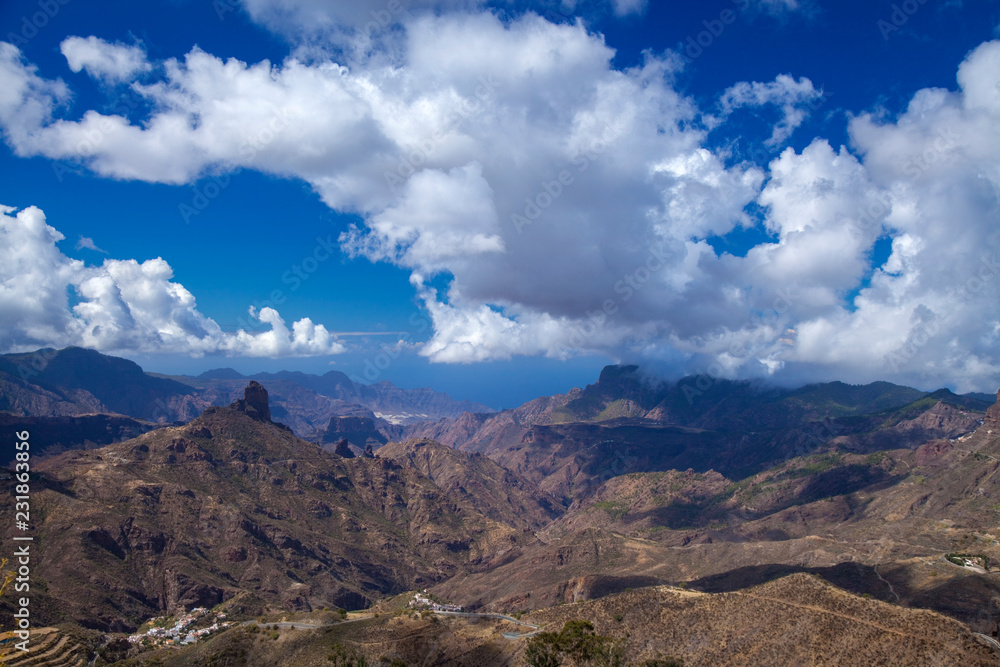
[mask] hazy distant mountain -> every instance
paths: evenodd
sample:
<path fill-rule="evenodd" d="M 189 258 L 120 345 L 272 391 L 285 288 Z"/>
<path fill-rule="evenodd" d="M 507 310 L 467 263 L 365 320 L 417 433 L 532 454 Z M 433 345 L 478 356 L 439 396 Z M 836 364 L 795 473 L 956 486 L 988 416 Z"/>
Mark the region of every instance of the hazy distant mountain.
<path fill-rule="evenodd" d="M 20 415 L 42 416 L 73 415 L 100 412 L 121 414 L 152 421 L 188 420 L 196 416 L 208 405 L 191 394 L 190 387 L 170 379 L 147 375 L 133 362 L 86 349 L 72 347 L 61 350 L 40 350 L 34 353 L 0 355 L 0 410 Z"/>
<path fill-rule="evenodd" d="M 232 368 L 220 368 L 206 371 L 197 376 L 197 379 L 206 380 L 212 380 L 216 379 L 221 380 L 240 380 L 245 379 L 245 376 Z"/>
<path fill-rule="evenodd" d="M 282 371 L 275 373 L 259 373 L 249 376 L 244 376 L 230 368 L 209 370 L 194 378 L 182 377 L 182 381 L 197 380 L 196 386 L 204 387 L 214 380 L 233 380 L 238 381 L 252 379 L 270 386 L 280 382 L 293 383 L 319 395 L 366 407 L 394 423 L 406 423 L 426 419 L 437 419 L 443 417 L 456 417 L 465 412 L 493 412 L 492 408 L 470 401 L 458 401 L 445 394 L 428 388 L 402 389 L 385 380 L 371 385 L 355 383 L 344 372 L 330 371 L 320 376 L 296 371 Z"/>
<path fill-rule="evenodd" d="M 286 423 L 300 436 L 315 440 L 320 439 L 334 416 L 354 414 L 360 408 L 378 413 L 386 437 L 396 435 L 390 425 L 458 416 L 467 411 L 489 413 L 491 408 L 469 401 L 456 401 L 446 394 L 428 389 L 401 389 L 386 381 L 371 385 L 356 384 L 341 372 L 331 371 L 321 376 L 298 372 L 261 373 L 248 378 L 233 369 L 225 368 L 208 371 L 196 377 L 180 376 L 173 377 L 146 373 L 134 362 L 79 347 L 0 356 L 0 410 L 19 416 L 49 417 L 105 413 L 121 414 L 147 421 L 167 423 L 189 421 L 210 405 L 225 405 L 239 398 L 249 378 L 266 384 L 271 392 L 276 419 Z"/>
<path fill-rule="evenodd" d="M 378 421 L 377 428 L 381 429 L 383 441 L 396 437 L 399 432 L 390 426 L 458 416 L 465 412 L 493 413 L 492 409 L 476 402 L 455 400 L 447 394 L 427 388 L 402 389 L 385 380 L 372 385 L 355 383 L 341 371 L 330 371 L 320 376 L 296 371 L 285 371 L 244 376 L 231 369 L 216 369 L 195 377 L 177 376 L 172 378 L 195 388 L 197 395 L 216 405 L 226 404 L 237 397 L 248 379 L 253 379 L 267 386 L 272 396 L 272 404 L 279 420 L 288 423 L 299 436 L 319 442 L 329 425 L 331 418 L 339 416 L 356 416 L 359 411 L 370 411 Z"/>
<path fill-rule="evenodd" d="M 989 404 L 974 396 L 958 396 L 944 389 L 931 394 L 885 382 L 857 386 L 835 382 L 788 390 L 750 383 L 691 376 L 673 384 L 650 379 L 634 366 L 607 366 L 596 383 L 562 396 L 536 400 L 518 408 L 491 415 L 464 415 L 458 418 L 416 424 L 405 429 L 405 437 L 427 437 L 464 450 L 482 452 L 510 469 L 526 475 L 547 491 L 567 500 L 592 489 L 595 483 L 626 472 L 679 469 L 716 470 L 737 480 L 787 459 L 832 447 L 857 452 L 918 446 L 933 438 L 956 437 L 974 430 Z"/>

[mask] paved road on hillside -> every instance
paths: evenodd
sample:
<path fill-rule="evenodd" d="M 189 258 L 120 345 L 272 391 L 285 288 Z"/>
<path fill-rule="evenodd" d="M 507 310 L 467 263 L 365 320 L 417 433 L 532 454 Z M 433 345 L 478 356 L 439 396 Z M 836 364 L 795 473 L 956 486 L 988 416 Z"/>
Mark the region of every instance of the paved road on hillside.
<path fill-rule="evenodd" d="M 506 639 L 515 639 L 531 637 L 540 632 L 541 626 L 521 621 L 511 616 L 495 613 L 454 612 L 440 611 L 434 611 L 436 615 L 446 616 L 490 618 L 504 620 L 519 625 L 532 628 L 531 632 L 521 634 L 509 632 L 501 633 Z M 290 622 L 260 622 L 253 620 L 246 621 L 241 625 L 246 626 L 256 625 L 263 628 L 292 628 L 302 630 L 311 630 L 370 619 L 372 617 L 362 617 L 342 621 L 332 624 L 325 624 Z"/>
<path fill-rule="evenodd" d="M 521 621 L 511 616 L 495 613 L 452 612 L 440 611 L 433 612 L 440 615 L 467 617 L 472 617 L 491 618 L 509 621 L 515 624 L 533 628 L 531 632 L 522 634 L 506 632 L 502 633 L 505 638 L 510 639 L 516 639 L 530 637 L 540 632 L 541 626 Z"/>
<path fill-rule="evenodd" d="M 976 636 L 981 638 L 987 642 L 993 647 L 1000 650 L 1000 642 L 991 637 L 981 633 L 974 633 Z"/>
<path fill-rule="evenodd" d="M 268 628 L 276 626 L 280 628 L 291 628 L 305 630 L 317 629 L 339 625 L 346 623 L 356 622 L 364 620 L 369 620 L 372 616 L 365 616 L 356 618 L 348 619 L 334 623 L 323 624 L 319 623 L 305 623 L 281 621 L 282 622 L 261 622 L 254 620 L 245 621 L 242 625 L 247 626 L 255 625 L 264 628 Z"/>

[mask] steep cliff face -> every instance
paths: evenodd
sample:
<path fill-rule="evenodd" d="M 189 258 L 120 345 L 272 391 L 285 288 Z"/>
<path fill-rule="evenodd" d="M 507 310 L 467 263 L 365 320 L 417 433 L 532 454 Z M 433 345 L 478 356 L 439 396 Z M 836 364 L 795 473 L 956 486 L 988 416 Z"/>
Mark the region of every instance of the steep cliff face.
<path fill-rule="evenodd" d="M 544 491 L 527 479 L 501 466 L 482 454 L 470 454 L 450 448 L 431 440 L 412 440 L 404 443 L 391 443 L 379 450 L 379 456 L 390 459 L 402 465 L 414 468 L 431 480 L 457 504 L 469 504 L 479 513 L 501 524 L 517 526 L 524 531 L 536 532 L 563 513 L 564 509 L 559 500 Z"/>
<path fill-rule="evenodd" d="M 1000 391 L 998 391 L 997 396 L 997 403 L 996 403 L 988 409 L 984 420 L 984 424 L 988 424 L 992 427 L 1000 427 Z"/>
<path fill-rule="evenodd" d="M 325 446 L 335 443 L 345 439 L 351 444 L 363 450 L 370 445 L 377 448 L 389 441 L 384 434 L 380 432 L 379 425 L 385 423 L 366 416 L 333 416 L 330 421 L 321 442 Z"/>
<path fill-rule="evenodd" d="M 169 422 L 192 418 L 209 404 L 194 405 L 183 398 L 192 394 L 190 387 L 174 380 L 147 375 L 135 362 L 102 354 L 94 350 L 70 347 L 62 350 L 44 350 L 31 354 L 13 354 L 0 356 L 0 407 L 26 415 L 41 416 L 82 414 L 90 412 L 110 412 L 147 420 Z"/>
<path fill-rule="evenodd" d="M 164 426 L 119 415 L 100 414 L 73 416 L 45 417 L 26 417 L 0 412 L 0 427 L 11 433 L 15 431 L 28 431 L 31 437 L 33 456 L 50 455 L 73 449 L 91 449 L 138 436 Z M 13 460 L 16 452 L 13 439 L 0 440 L 0 464 L 5 464 Z"/>
<path fill-rule="evenodd" d="M 257 421 L 266 422 L 271 422 L 271 413 L 269 405 L 268 392 L 262 385 L 255 381 L 250 381 L 244 392 L 244 398 L 237 401 L 233 407 Z"/>

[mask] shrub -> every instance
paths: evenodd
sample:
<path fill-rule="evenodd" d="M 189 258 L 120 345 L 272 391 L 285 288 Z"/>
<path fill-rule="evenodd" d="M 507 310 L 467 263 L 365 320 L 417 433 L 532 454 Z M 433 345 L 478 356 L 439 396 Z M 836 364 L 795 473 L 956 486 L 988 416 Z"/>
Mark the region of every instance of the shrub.
<path fill-rule="evenodd" d="M 592 624 L 583 620 L 572 620 L 566 622 L 559 633 L 546 632 L 540 633 L 529 640 L 525 652 L 525 661 L 532 667 L 558 667 L 564 658 L 569 658 L 577 664 L 593 664 L 605 667 L 620 667 L 624 664 L 624 649 L 623 642 L 610 637 L 597 635 Z"/>
<path fill-rule="evenodd" d="M 362 655 L 360 655 L 353 649 L 348 648 L 338 643 L 333 645 L 330 653 L 327 658 L 329 662 L 333 663 L 334 667 L 368 667 L 367 659 Z"/>

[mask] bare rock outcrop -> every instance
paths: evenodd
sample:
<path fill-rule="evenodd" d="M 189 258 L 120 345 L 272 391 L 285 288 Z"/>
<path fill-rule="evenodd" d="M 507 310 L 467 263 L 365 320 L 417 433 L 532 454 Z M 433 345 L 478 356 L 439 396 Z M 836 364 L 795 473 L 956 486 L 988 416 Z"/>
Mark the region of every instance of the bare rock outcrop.
<path fill-rule="evenodd" d="M 246 414 L 257 421 L 266 422 L 271 422 L 271 414 L 269 406 L 268 392 L 261 384 L 256 381 L 251 380 L 245 389 L 244 394 L 244 398 L 236 401 L 233 405 L 236 409 Z"/>
<path fill-rule="evenodd" d="M 996 403 L 988 409 L 984 419 L 984 423 L 994 427 L 1000 427 L 1000 391 L 998 391 L 997 396 L 997 403 Z"/>
<path fill-rule="evenodd" d="M 353 452 L 350 448 L 348 440 L 343 437 L 337 444 L 334 450 L 334 453 L 344 458 L 354 458 L 355 456 Z"/>

